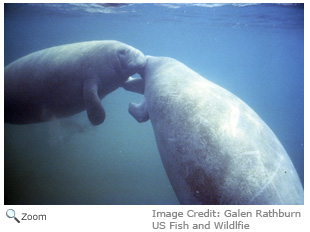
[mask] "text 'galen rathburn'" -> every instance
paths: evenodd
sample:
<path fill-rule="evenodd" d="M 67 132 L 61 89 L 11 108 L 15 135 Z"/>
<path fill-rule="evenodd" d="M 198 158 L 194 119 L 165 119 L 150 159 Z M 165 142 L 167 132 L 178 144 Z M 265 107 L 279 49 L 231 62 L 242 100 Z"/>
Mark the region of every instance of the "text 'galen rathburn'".
<path fill-rule="evenodd" d="M 255 210 L 255 214 L 253 216 L 253 212 L 249 211 L 241 211 L 239 208 L 237 211 L 227 210 L 224 211 L 224 216 L 227 217 L 269 217 L 301 217 L 301 212 L 289 211 L 284 211 L 280 209 L 274 210 L 276 209 L 264 210 Z"/>
<path fill-rule="evenodd" d="M 152 210 L 152 217 L 159 218 L 170 218 L 175 219 L 187 217 L 190 218 L 198 218 L 196 217 L 202 218 L 219 217 L 223 216 L 229 218 L 238 218 L 243 217 L 241 218 L 258 217 L 292 217 L 296 218 L 301 217 L 301 212 L 291 211 L 284 211 L 280 209 L 260 210 L 255 210 L 254 212 L 250 211 L 243 211 L 239 209 L 237 210 L 225 210 L 223 214 L 219 211 L 209 209 L 205 211 L 201 211 L 187 210 L 186 212 L 178 211 L 162 211 Z"/>

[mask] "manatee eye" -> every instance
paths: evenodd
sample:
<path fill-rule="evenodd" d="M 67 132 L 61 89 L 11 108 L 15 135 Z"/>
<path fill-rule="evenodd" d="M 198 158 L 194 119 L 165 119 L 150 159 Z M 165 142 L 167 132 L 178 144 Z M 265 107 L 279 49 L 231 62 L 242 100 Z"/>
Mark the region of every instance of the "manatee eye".
<path fill-rule="evenodd" d="M 127 49 L 125 48 L 123 49 L 121 49 L 118 51 L 119 55 L 125 55 L 127 51 Z"/>

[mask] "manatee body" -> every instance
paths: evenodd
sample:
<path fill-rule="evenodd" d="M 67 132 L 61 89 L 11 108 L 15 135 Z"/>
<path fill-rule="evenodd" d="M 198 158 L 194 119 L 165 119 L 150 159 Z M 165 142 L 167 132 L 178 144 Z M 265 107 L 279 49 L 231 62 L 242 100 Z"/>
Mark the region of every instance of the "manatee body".
<path fill-rule="evenodd" d="M 47 121 L 53 118 L 57 118 L 69 116 L 77 113 L 86 109 L 89 119 L 92 124 L 97 125 L 103 122 L 105 118 L 105 112 L 100 101 L 103 97 L 119 87 L 127 80 L 129 76 L 139 71 L 144 65 L 146 60 L 143 54 L 138 50 L 132 47 L 117 41 L 90 41 L 53 47 L 39 51 L 33 53 L 21 58 L 6 66 L 4 72 L 4 103 L 5 123 L 23 124 Z"/>
<path fill-rule="evenodd" d="M 300 180 L 292 163 L 284 148 L 271 130 L 255 112 L 241 100 L 230 92 L 207 80 L 183 64 L 171 58 L 149 57 L 141 74 L 142 79 L 130 79 L 125 83 L 124 88 L 130 90 L 144 82 L 144 98 L 141 104 L 130 103 L 129 112 L 140 122 L 150 119 L 153 127 L 160 155 L 169 179 L 181 204 L 303 204 L 303 190 Z"/>

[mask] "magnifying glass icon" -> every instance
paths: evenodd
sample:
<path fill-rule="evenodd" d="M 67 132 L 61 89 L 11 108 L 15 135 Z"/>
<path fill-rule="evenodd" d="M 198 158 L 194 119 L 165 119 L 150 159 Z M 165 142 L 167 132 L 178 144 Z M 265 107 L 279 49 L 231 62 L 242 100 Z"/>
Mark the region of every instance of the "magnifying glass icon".
<path fill-rule="evenodd" d="M 6 213 L 7 217 L 10 218 L 14 218 L 16 222 L 17 221 L 19 224 L 20 222 L 15 216 L 15 211 L 12 209 L 8 209 Z"/>

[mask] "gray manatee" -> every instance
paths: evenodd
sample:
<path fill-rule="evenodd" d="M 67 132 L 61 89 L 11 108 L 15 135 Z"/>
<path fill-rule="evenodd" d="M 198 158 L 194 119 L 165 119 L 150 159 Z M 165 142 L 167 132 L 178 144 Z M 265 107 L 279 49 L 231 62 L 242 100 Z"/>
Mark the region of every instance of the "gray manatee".
<path fill-rule="evenodd" d="M 303 204 L 303 188 L 295 169 L 287 153 L 273 132 L 253 110 L 240 99 L 228 91 L 204 78 L 183 64 L 174 59 L 163 57 L 152 57 L 148 56 L 146 65 L 140 74 L 142 79 L 129 79 L 124 86 L 126 90 L 144 93 L 144 101 L 140 104 L 129 103 L 129 112 L 137 121 L 142 122 L 150 118 L 154 131 L 159 152 L 168 177 L 181 204 L 290 204 Z M 133 86 L 144 86 L 145 89 L 136 90 Z"/>
<path fill-rule="evenodd" d="M 4 72 L 4 117 L 6 123 L 23 124 L 47 121 L 53 118 L 59 118 L 69 116 L 77 113 L 86 109 L 90 122 L 95 125 L 101 124 L 105 118 L 105 112 L 101 104 L 100 100 L 105 96 L 119 87 L 127 80 L 129 76 L 138 72 L 145 64 L 146 58 L 139 50 L 118 41 L 90 41 L 58 46 L 35 52 L 19 59 L 6 66 Z"/>

